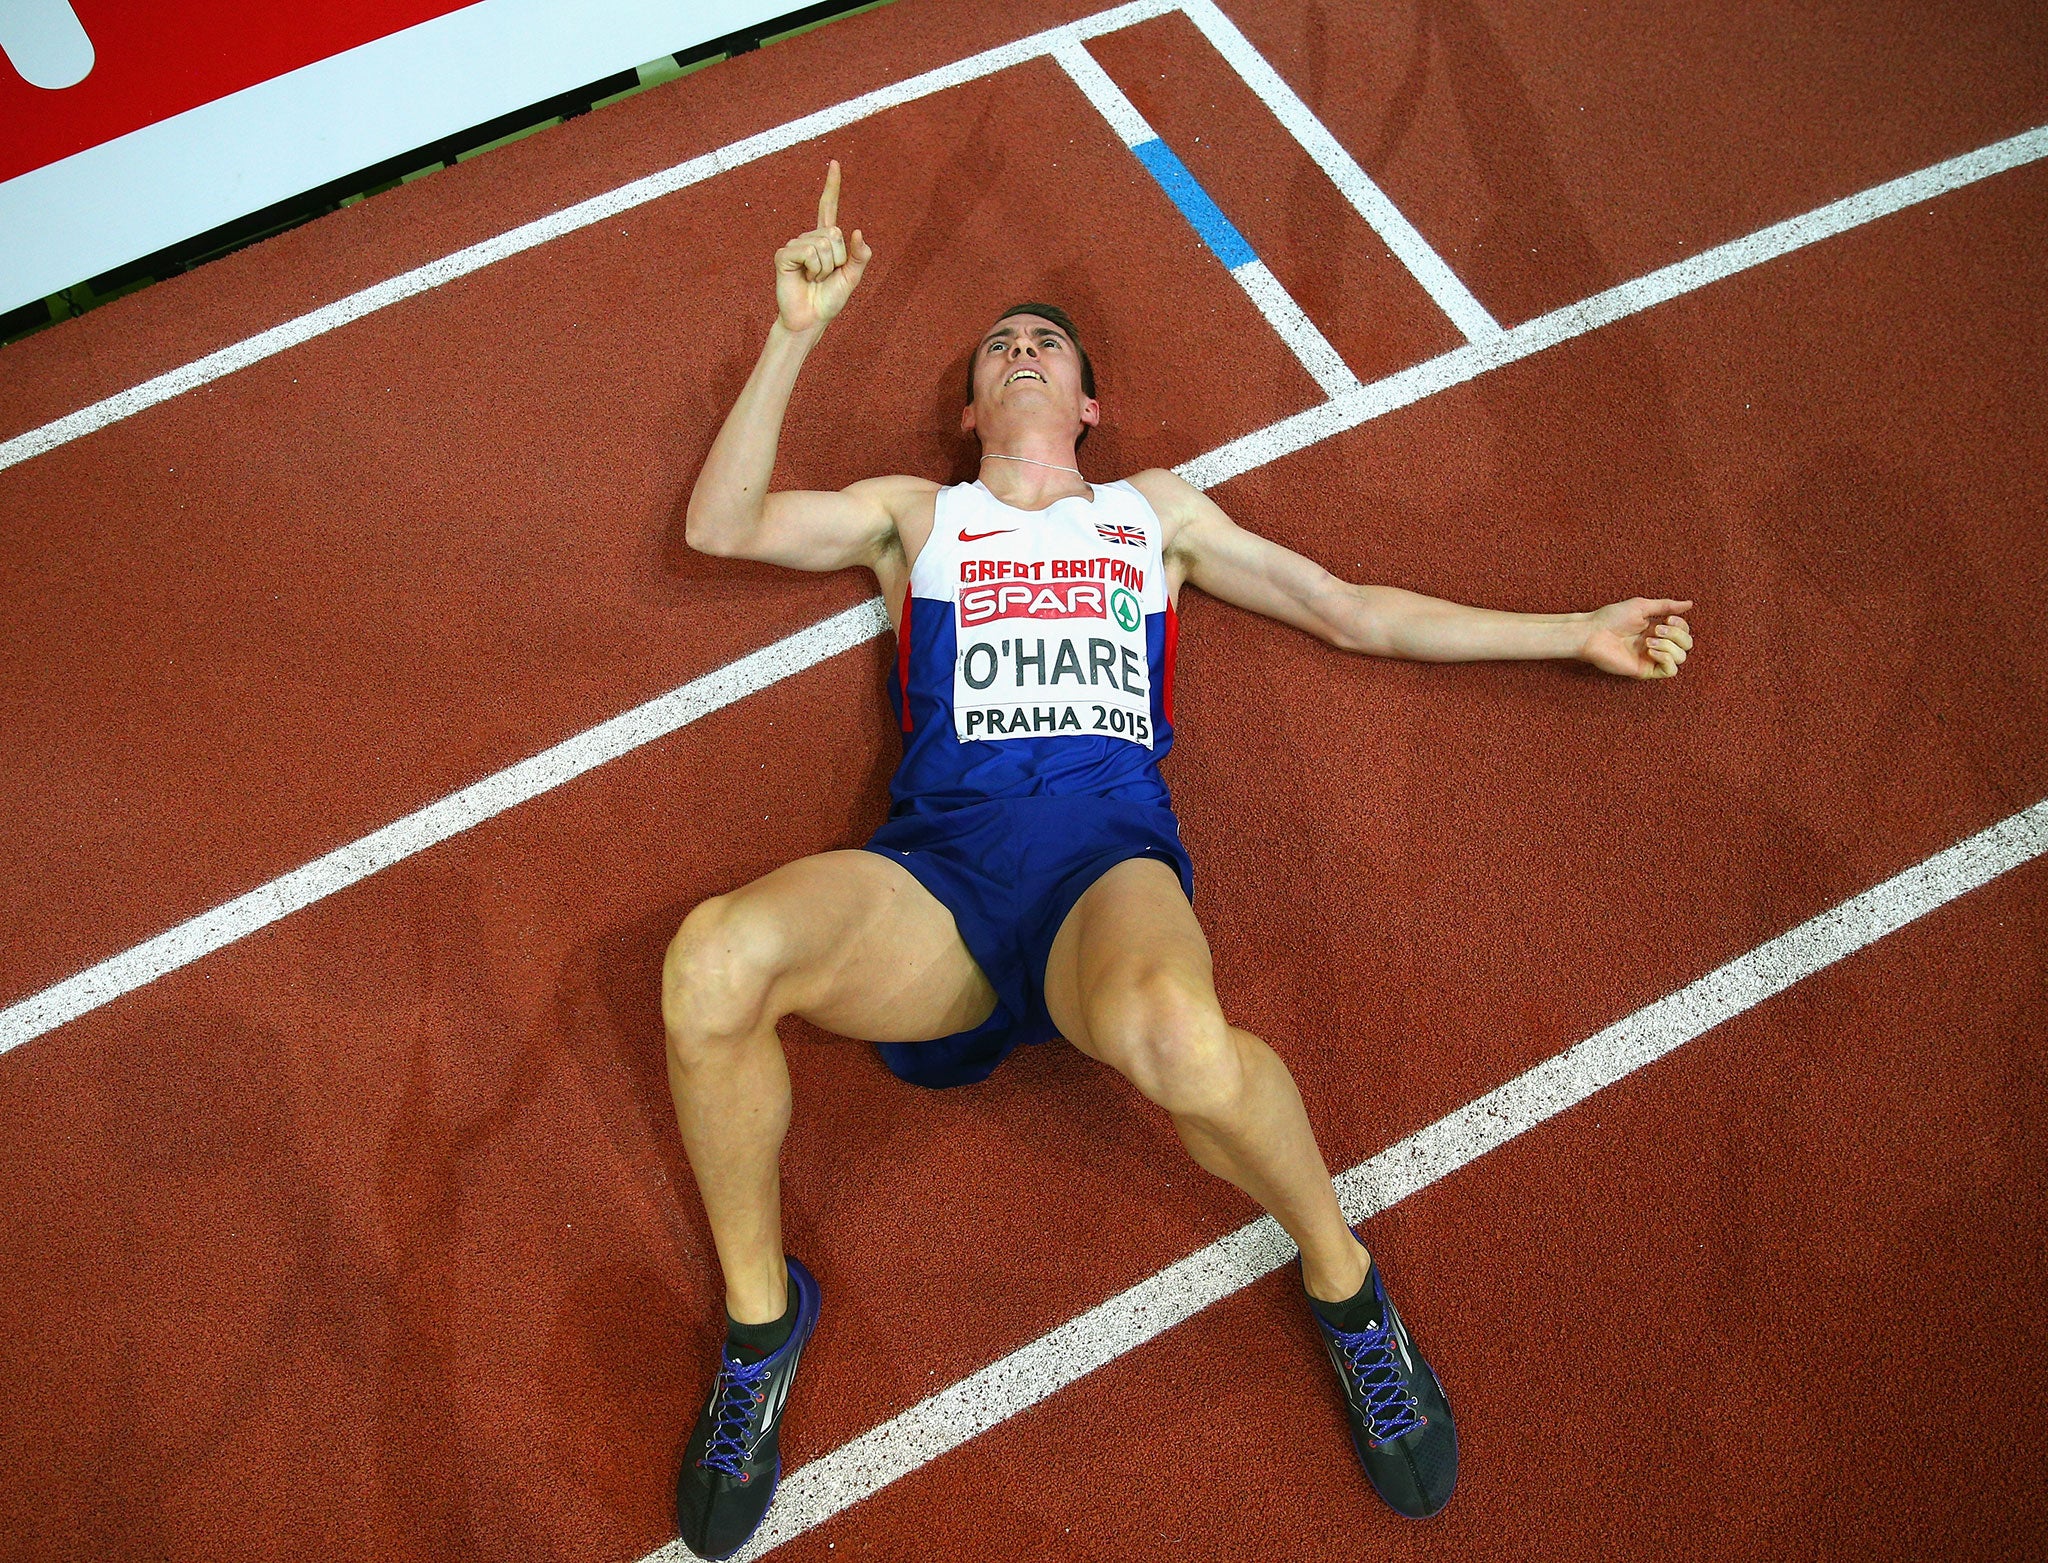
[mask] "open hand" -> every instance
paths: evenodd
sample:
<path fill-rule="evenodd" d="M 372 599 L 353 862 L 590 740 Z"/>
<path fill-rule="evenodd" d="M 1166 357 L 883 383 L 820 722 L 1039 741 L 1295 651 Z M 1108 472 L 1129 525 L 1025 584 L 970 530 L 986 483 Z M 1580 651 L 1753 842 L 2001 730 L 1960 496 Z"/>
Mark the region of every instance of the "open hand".
<path fill-rule="evenodd" d="M 1581 659 L 1609 673 L 1643 679 L 1674 678 L 1693 645 L 1689 624 L 1678 614 L 1693 607 L 1693 602 L 1635 598 L 1596 610 L 1590 617 L 1589 633 L 1580 653 Z"/>
<path fill-rule="evenodd" d="M 818 331 L 841 311 L 873 256 L 859 229 L 853 231 L 850 246 L 836 223 L 841 180 L 840 164 L 830 161 L 826 181 L 819 203 L 817 227 L 784 245 L 775 256 L 777 304 L 782 325 L 794 334 Z"/>

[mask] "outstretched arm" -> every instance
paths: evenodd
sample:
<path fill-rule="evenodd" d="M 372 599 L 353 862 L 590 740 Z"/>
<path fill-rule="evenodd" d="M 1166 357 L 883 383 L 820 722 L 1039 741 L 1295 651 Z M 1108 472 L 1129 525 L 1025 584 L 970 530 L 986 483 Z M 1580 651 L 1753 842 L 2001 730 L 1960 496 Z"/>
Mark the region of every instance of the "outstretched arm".
<path fill-rule="evenodd" d="M 832 161 L 820 200 L 817 227 L 786 244 L 775 256 L 778 315 L 754 369 L 713 444 L 690 497 L 685 534 L 693 549 L 820 572 L 872 563 L 894 539 L 894 521 L 905 479 L 864 480 L 841 492 L 768 492 L 782 425 L 799 370 L 829 322 L 842 310 L 873 255 L 858 228 L 848 242 L 837 225 L 841 167 Z"/>
<path fill-rule="evenodd" d="M 1340 649 L 1370 655 L 1434 662 L 1555 658 L 1583 660 L 1617 675 L 1645 678 L 1674 677 L 1692 646 L 1690 628 L 1679 614 L 1693 606 L 1689 600 L 1633 599 L 1589 612 L 1550 615 L 1513 613 L 1470 607 L 1395 588 L 1346 583 L 1304 556 L 1237 526 L 1210 498 L 1170 472 L 1154 470 L 1132 479 L 1162 517 L 1167 532 L 1169 573 L 1233 604 L 1301 629 Z"/>

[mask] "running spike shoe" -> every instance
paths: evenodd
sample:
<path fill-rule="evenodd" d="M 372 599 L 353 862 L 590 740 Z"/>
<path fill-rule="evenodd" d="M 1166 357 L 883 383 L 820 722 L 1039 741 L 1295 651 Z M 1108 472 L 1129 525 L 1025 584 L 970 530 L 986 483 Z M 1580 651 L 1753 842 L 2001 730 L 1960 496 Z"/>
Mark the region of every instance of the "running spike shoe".
<path fill-rule="evenodd" d="M 677 1522 L 681 1539 L 699 1558 L 725 1560 L 742 1547 L 758 1527 L 769 1508 L 780 1477 L 778 1429 L 801 1354 L 819 1317 L 821 1292 L 804 1266 L 793 1258 L 787 1260 L 790 1283 L 796 1290 L 799 1311 L 789 1340 L 760 1362 L 748 1363 L 721 1349 L 719 1372 L 686 1449 L 676 1491 Z"/>
<path fill-rule="evenodd" d="M 1342 1387 L 1355 1451 L 1369 1481 L 1382 1499 L 1403 1516 L 1420 1519 L 1435 1514 L 1450 1500 L 1457 1478 L 1458 1442 L 1449 1404 L 1431 1368 L 1419 1354 L 1385 1290 L 1376 1262 L 1372 1271 L 1377 1324 L 1354 1334 L 1337 1330 L 1311 1309 Z"/>

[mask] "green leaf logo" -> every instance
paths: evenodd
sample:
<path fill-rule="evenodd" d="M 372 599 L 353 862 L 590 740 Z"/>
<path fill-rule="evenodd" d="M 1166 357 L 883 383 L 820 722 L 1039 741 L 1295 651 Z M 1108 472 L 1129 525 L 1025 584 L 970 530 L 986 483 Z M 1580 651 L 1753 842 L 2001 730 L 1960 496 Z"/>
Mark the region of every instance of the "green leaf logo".
<path fill-rule="evenodd" d="M 1135 595 L 1126 588 L 1117 588 L 1112 594 L 1110 604 L 1111 610 L 1118 624 L 1127 631 L 1135 631 L 1142 621 L 1142 613 Z"/>

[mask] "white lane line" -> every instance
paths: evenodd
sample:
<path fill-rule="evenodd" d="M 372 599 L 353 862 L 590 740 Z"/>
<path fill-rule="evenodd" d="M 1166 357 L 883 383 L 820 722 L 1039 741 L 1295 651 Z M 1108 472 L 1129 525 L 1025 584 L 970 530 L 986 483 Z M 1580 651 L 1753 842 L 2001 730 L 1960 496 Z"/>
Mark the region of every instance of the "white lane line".
<path fill-rule="evenodd" d="M 1312 111 L 1212 0 L 1183 0 L 1179 6 L 1260 99 L 1465 336 L 1473 342 L 1498 335 L 1502 328 L 1410 221 L 1380 189 Z"/>
<path fill-rule="evenodd" d="M 1009 68 L 1079 40 L 1115 31 L 1175 10 L 1174 0 L 1133 0 L 1129 4 L 998 47 L 890 85 L 751 136 L 541 218 L 367 288 L 0 443 L 1 471 L 375 312 L 630 209 L 890 109 Z"/>
<path fill-rule="evenodd" d="M 1395 375 L 1186 462 L 1175 470 L 1198 487 L 1209 487 L 1528 353 L 1507 348 L 1530 340 L 1546 346 L 1727 277 L 1832 233 L 2048 154 L 2047 126 L 1818 209 L 1529 323 L 1489 347 L 1474 345 Z M 0 1054 L 325 895 L 315 871 L 368 852 L 408 821 L 401 821 L 0 1011 Z M 786 648 L 791 657 L 805 657 L 810 635 L 839 650 L 886 632 L 888 620 L 878 598 L 754 654 L 763 657 Z M 543 754 L 469 788 L 477 795 L 514 773 L 531 777 Z M 866 611 L 867 631 L 841 645 L 832 637 Z M 555 755 L 638 714 L 630 712 L 548 752 Z M 688 695 L 693 684 L 638 709 L 642 712 Z M 1557 334 L 1546 340 L 1521 335 L 1547 323 Z M 415 852 L 447 837 L 428 833 L 418 836 Z M 418 821 L 443 805 L 433 805 L 408 819 Z M 336 889 L 363 876 L 355 873 L 332 884 Z M 649 730 L 644 743 L 673 729 Z M 809 666 L 830 650 L 791 666 Z M 1496 361 L 1485 358 L 1488 351 L 1508 351 Z M 376 868 L 400 859 L 379 859 Z M 273 903 L 282 909 L 262 916 Z"/>
<path fill-rule="evenodd" d="M 1362 387 L 1356 374 L 1261 260 L 1254 259 L 1235 268 L 1231 274 L 1328 398 L 1335 398 L 1358 392 Z"/>
<path fill-rule="evenodd" d="M 887 632 L 890 624 L 878 597 L 801 630 L 495 774 L 0 1011 L 0 1054 L 238 940 L 290 914 L 696 720 Z"/>
<path fill-rule="evenodd" d="M 1052 55 L 1129 149 L 1150 140 L 1158 139 L 1158 133 L 1085 48 L 1076 42 L 1053 50 Z"/>
<path fill-rule="evenodd" d="M 1339 1194 L 1349 1219 L 1362 1221 L 1712 1029 L 1919 918 L 2048 852 L 2048 800 L 2042 800 L 1784 933 L 1517 1077 L 1338 1177 Z"/>
<path fill-rule="evenodd" d="M 1472 378 L 1884 216 L 2048 156 L 2047 125 L 1904 176 L 1739 238 L 1539 317 L 1489 339 L 1464 346 L 1240 438 L 1175 469 L 1191 484 L 1207 488 Z"/>
<path fill-rule="evenodd" d="M 1365 1221 L 1690 1041 L 1933 910 L 2048 852 L 2048 801 L 2040 802 L 1817 916 L 1553 1057 L 1338 1176 L 1336 1182 L 1347 1220 Z M 761 1530 L 734 1562 L 758 1558 L 1289 1263 L 1296 1251 L 1278 1224 L 1263 1216 L 788 1475 Z M 674 1540 L 641 1563 L 686 1563 L 692 1555 Z"/>
<path fill-rule="evenodd" d="M 1255 257 L 1232 268 L 1230 274 L 1327 397 L 1333 398 L 1361 389 L 1356 375 L 1263 262 Z M 1083 46 L 1075 42 L 1052 50 L 1053 56 L 1128 147 L 1135 148 L 1160 138 L 1141 113 Z"/>

